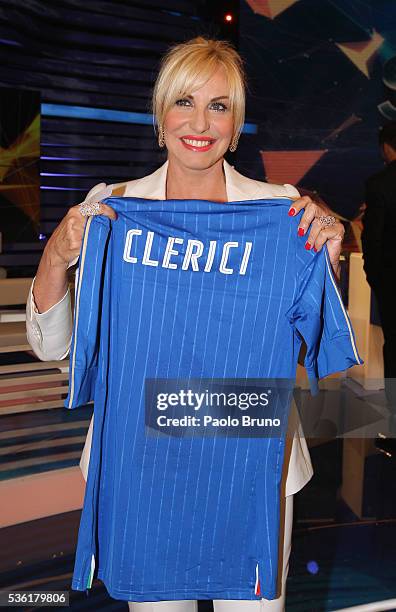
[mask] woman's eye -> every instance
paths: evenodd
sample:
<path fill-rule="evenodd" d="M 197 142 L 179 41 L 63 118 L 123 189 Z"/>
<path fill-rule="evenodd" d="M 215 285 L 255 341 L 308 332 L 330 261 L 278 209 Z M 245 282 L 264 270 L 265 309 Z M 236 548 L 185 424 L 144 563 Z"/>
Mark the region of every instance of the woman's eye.
<path fill-rule="evenodd" d="M 180 99 L 176 101 L 176 105 L 183 106 L 189 105 L 190 103 L 191 102 L 187 99 Z"/>
<path fill-rule="evenodd" d="M 217 111 L 223 112 L 227 110 L 227 106 L 225 104 L 218 102 L 216 102 L 211 105 L 216 108 L 214 109 Z"/>

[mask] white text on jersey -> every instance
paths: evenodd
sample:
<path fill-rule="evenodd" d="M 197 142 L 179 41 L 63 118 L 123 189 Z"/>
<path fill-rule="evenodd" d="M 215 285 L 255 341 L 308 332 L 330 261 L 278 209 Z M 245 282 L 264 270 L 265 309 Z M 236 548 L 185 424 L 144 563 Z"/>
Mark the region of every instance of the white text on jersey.
<path fill-rule="evenodd" d="M 150 266 L 160 266 L 170 269 L 177 269 L 179 266 L 175 263 L 170 261 L 172 256 L 180 256 L 180 253 L 173 247 L 177 244 L 183 245 L 186 242 L 186 246 L 181 267 L 182 270 L 187 271 L 191 265 L 192 271 L 197 272 L 203 271 L 209 273 L 212 269 L 217 249 L 222 249 L 218 271 L 224 274 L 232 274 L 237 273 L 245 275 L 253 243 L 248 241 L 243 246 L 235 241 L 230 241 L 218 244 L 217 240 L 211 240 L 207 248 L 202 241 L 194 239 L 188 239 L 185 242 L 184 238 L 169 236 L 167 242 L 161 264 L 158 260 L 150 258 L 155 234 L 152 230 L 147 232 L 144 252 L 141 261 L 131 254 L 132 245 L 134 237 L 143 235 L 143 230 L 135 228 L 128 231 L 126 237 L 123 258 L 127 263 L 139 263 Z M 235 269 L 227 266 L 228 261 L 231 249 L 239 249 L 241 253 L 239 266 L 239 270 L 235 271 Z M 204 267 L 199 267 L 198 261 L 201 257 L 205 263 Z"/>

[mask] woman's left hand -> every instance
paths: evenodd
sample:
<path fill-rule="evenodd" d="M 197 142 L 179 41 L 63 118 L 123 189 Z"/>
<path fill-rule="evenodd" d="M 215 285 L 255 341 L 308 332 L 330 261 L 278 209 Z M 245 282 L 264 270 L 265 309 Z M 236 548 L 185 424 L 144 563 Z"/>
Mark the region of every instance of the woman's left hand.
<path fill-rule="evenodd" d="M 312 247 L 315 251 L 319 251 L 326 242 L 330 260 L 335 274 L 339 279 L 339 262 L 345 230 L 344 225 L 336 219 L 336 223 L 330 226 L 323 226 L 319 221 L 319 216 L 325 216 L 333 214 L 326 206 L 313 201 L 310 196 L 303 196 L 293 202 L 289 210 L 289 216 L 295 216 L 301 209 L 305 209 L 300 221 L 298 229 L 300 236 L 304 236 L 306 240 L 306 247 L 309 251 Z M 311 227 L 308 235 L 307 233 L 311 225 Z M 291 212 L 294 208 L 294 213 Z"/>

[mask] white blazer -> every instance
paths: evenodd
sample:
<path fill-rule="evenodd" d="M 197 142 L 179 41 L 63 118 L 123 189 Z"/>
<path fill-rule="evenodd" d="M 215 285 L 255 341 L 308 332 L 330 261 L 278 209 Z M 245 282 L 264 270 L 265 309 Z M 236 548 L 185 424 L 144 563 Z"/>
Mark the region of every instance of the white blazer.
<path fill-rule="evenodd" d="M 26 309 L 26 327 L 27 339 L 36 355 L 44 361 L 62 359 L 69 353 L 72 333 L 72 319 L 70 295 L 69 289 L 61 300 L 44 313 L 38 313 L 33 297 L 34 277 L 29 293 Z M 302 430 L 294 400 L 293 399 L 289 423 L 289 431 L 286 446 L 283 486 L 285 496 L 295 494 L 309 481 L 313 474 L 313 470 L 307 445 Z M 224 160 L 223 165 L 228 201 L 240 201 L 254 199 L 283 197 L 298 198 L 300 194 L 291 184 L 277 185 L 251 179 L 242 175 Z M 168 165 L 167 160 L 161 167 L 151 174 L 139 179 L 111 185 L 114 195 L 165 200 L 166 196 L 166 181 Z M 92 436 L 93 420 L 92 416 L 80 463 L 83 475 L 86 481 L 88 468 Z M 96 195 L 106 187 L 106 183 L 100 183 L 92 188 L 86 198 Z M 67 267 L 74 265 L 78 261 L 77 256 Z"/>

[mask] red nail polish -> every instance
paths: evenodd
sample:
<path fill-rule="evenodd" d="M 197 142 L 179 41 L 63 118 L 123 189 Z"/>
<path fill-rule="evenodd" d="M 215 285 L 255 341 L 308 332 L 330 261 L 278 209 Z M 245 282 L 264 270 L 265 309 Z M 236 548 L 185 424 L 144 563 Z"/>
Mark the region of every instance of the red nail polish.
<path fill-rule="evenodd" d="M 300 228 L 302 227 L 298 228 L 298 234 L 299 236 L 303 236 L 305 232 L 304 228 Z"/>
<path fill-rule="evenodd" d="M 311 248 L 311 244 L 308 242 L 306 242 L 305 247 L 306 250 L 310 250 Z"/>
<path fill-rule="evenodd" d="M 292 207 L 292 209 L 291 207 L 288 213 L 289 216 L 294 216 L 294 215 L 296 211 L 294 210 L 296 209 Z"/>
<path fill-rule="evenodd" d="M 313 250 L 316 254 L 317 250 L 316 247 L 313 247 Z"/>

